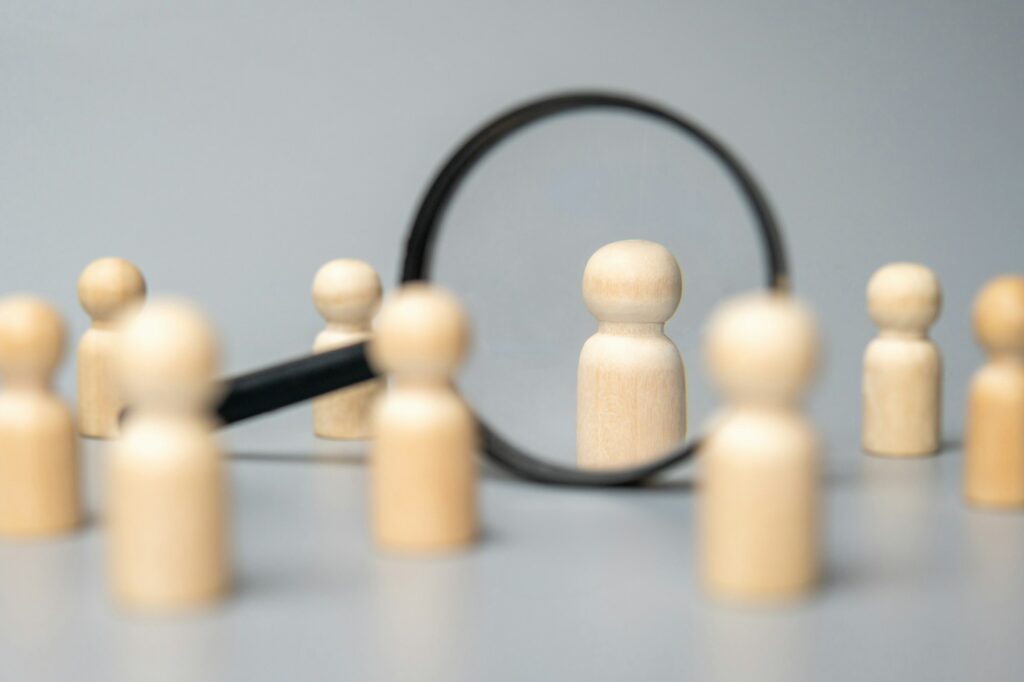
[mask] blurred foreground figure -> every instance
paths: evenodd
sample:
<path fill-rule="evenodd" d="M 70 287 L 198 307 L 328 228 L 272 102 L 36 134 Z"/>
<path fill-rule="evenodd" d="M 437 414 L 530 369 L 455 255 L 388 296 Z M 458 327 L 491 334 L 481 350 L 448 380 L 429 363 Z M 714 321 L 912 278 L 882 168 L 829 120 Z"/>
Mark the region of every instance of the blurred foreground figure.
<path fill-rule="evenodd" d="M 119 332 L 118 362 L 115 371 L 130 411 L 109 456 L 109 556 L 113 591 L 121 603 L 130 608 L 151 611 L 172 611 L 202 605 L 219 599 L 228 586 L 226 495 L 221 450 L 213 433 L 215 426 L 210 414 L 219 392 L 213 379 L 218 367 L 218 344 L 205 318 L 188 303 L 159 300 L 149 304 Z"/>
<path fill-rule="evenodd" d="M 452 375 L 463 359 L 469 346 L 469 331 L 465 313 L 454 296 L 437 287 L 420 282 L 406 285 L 386 300 L 378 318 L 376 335 L 370 347 L 370 361 L 379 372 L 387 373 L 392 384 L 376 406 L 371 464 L 373 536 L 381 549 L 408 552 L 432 552 L 458 549 L 473 542 L 477 533 L 476 494 L 477 478 L 475 456 L 477 437 L 475 419 L 452 384 Z"/>
<path fill-rule="evenodd" d="M 1024 507 L 1024 276 L 1004 276 L 991 281 L 977 297 L 974 310 L 974 325 L 977 338 L 989 356 L 989 361 L 973 376 L 969 394 L 965 462 L 965 497 L 973 505 L 993 507 Z"/>
<path fill-rule="evenodd" d="M 52 376 L 64 354 L 65 330 L 60 315 L 44 301 L 27 296 L 13 296 L 0 301 L 0 376 L 5 381 L 0 393 L 0 534 L 7 536 L 45 536 L 70 531 L 80 523 L 79 477 L 76 438 L 71 412 L 51 387 Z"/>
<path fill-rule="evenodd" d="M 793 298 L 778 294 L 755 294 L 727 301 L 713 314 L 705 342 L 705 355 L 711 377 L 728 402 L 701 449 L 702 478 L 699 501 L 699 544 L 700 570 L 705 587 L 716 596 L 741 601 L 775 600 L 797 596 L 814 588 L 818 570 L 818 442 L 816 433 L 797 405 L 816 369 L 818 339 L 815 322 L 810 312 Z"/>

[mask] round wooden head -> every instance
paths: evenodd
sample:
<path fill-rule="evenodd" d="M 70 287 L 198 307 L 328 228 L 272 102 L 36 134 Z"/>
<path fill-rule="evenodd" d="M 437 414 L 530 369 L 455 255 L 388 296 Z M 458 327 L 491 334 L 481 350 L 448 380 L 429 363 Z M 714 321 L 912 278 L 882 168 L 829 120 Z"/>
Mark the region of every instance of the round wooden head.
<path fill-rule="evenodd" d="M 982 346 L 992 354 L 1005 353 L 1020 355 L 1024 354 L 1024 276 L 1016 275 L 1004 275 L 991 281 L 984 287 L 975 300 L 973 320 L 976 336 Z"/>
<path fill-rule="evenodd" d="M 325 264 L 318 271 L 313 282 L 312 291 L 315 306 L 323 318 L 330 323 L 352 325 L 368 325 L 380 305 L 382 290 L 379 278 L 375 270 L 368 264 L 362 261 L 353 259 L 336 259 Z"/>
<path fill-rule="evenodd" d="M 470 333 L 467 318 L 462 306 L 452 294 L 436 286 L 419 282 L 406 285 L 386 299 L 377 318 L 376 331 L 369 350 L 370 361 L 378 370 L 402 377 L 444 379 L 454 372 L 467 353 Z"/>
<path fill-rule="evenodd" d="M 705 335 L 704 353 L 712 378 L 726 396 L 734 402 L 788 402 L 796 400 L 808 385 L 816 370 L 819 344 L 815 320 L 807 308 L 789 295 L 774 293 L 757 293 L 734 298 L 719 306 L 713 314 Z"/>
<path fill-rule="evenodd" d="M 585 267 L 582 290 L 587 307 L 597 320 L 607 322 L 638 323 L 663 323 L 673 315 L 681 300 L 683 284 L 681 269 L 672 254 L 663 245 L 643 240 L 624 240 L 605 245 L 593 254 Z"/>
<path fill-rule="evenodd" d="M 65 327 L 60 314 L 50 305 L 44 301 L 30 296 L 19 295 L 0 299 L 0 373 L 8 380 L 26 380 L 44 382 L 53 374 L 63 355 L 65 344 Z"/>
<path fill-rule="evenodd" d="M 142 303 L 146 293 L 146 284 L 142 274 L 131 262 L 121 258 L 109 257 L 93 261 L 82 272 L 78 281 L 78 294 L 81 305 L 95 322 L 112 322 L 119 314 L 137 306 Z"/>
<path fill-rule="evenodd" d="M 867 292 L 868 307 L 871 317 L 882 330 L 919 334 L 924 334 L 935 321 L 940 313 L 942 298 L 940 282 L 932 270 L 923 265 L 906 262 L 899 262 L 886 265 L 876 271 L 869 281 Z"/>
<path fill-rule="evenodd" d="M 135 404 L 201 407 L 212 401 L 219 391 L 213 380 L 219 364 L 219 348 L 214 334 L 204 315 L 194 306 L 183 301 L 163 299 L 150 302 L 122 328 L 118 338 L 117 375 L 128 402 Z"/>

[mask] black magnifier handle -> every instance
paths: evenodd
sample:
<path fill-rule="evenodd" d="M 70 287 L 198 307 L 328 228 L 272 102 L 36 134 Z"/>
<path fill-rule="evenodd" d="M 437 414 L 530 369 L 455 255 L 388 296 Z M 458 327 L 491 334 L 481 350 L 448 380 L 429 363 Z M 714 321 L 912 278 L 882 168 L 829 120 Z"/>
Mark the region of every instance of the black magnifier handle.
<path fill-rule="evenodd" d="M 294 360 L 225 380 L 226 396 L 216 410 L 221 422 L 227 425 L 279 409 L 376 377 L 366 358 L 366 342 Z M 538 482 L 583 486 L 612 486 L 635 484 L 678 462 L 684 461 L 692 450 L 687 450 L 643 467 L 600 472 L 582 470 L 545 461 L 525 455 L 477 417 L 480 428 L 483 452 L 496 464 L 512 474 Z"/>
<path fill-rule="evenodd" d="M 370 379 L 376 375 L 367 362 L 365 342 L 285 362 L 227 380 L 225 397 L 217 409 L 217 415 L 225 425 L 279 409 L 339 389 Z"/>
<path fill-rule="evenodd" d="M 220 420 L 226 425 L 280 409 L 372 378 L 376 375 L 367 363 L 365 342 L 354 345 L 286 362 L 224 381 L 227 395 L 216 410 Z M 483 451 L 490 460 L 512 474 L 538 482 L 577 486 L 613 486 L 634 484 L 650 477 L 662 470 L 686 459 L 697 445 L 646 466 L 621 470 L 589 471 L 552 463 L 525 455 L 478 418 Z"/>

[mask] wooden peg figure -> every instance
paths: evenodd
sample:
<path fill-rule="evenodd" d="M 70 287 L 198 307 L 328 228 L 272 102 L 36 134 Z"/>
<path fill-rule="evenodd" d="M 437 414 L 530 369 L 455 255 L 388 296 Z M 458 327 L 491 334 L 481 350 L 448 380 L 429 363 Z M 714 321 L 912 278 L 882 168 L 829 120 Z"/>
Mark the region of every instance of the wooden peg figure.
<path fill-rule="evenodd" d="M 188 303 L 158 300 L 149 304 L 120 331 L 115 371 L 127 403 L 131 409 L 111 450 L 108 471 L 110 568 L 113 593 L 124 606 L 142 611 L 173 611 L 210 603 L 220 598 L 228 586 L 226 493 L 221 450 L 213 433 L 212 407 L 220 392 L 213 380 L 218 364 L 217 342 L 205 318 Z"/>
<path fill-rule="evenodd" d="M 140 307 L 146 294 L 146 283 L 140 271 L 126 259 L 108 257 L 95 260 L 86 267 L 78 280 L 78 295 L 82 306 L 92 319 L 91 327 L 83 334 L 79 343 L 77 356 L 78 422 L 79 433 L 86 437 L 109 438 L 116 434 L 122 405 L 111 368 L 116 341 L 117 323 L 124 315 Z"/>
<path fill-rule="evenodd" d="M 607 244 L 592 255 L 585 268 L 582 291 L 588 309 L 598 321 L 598 331 L 586 341 L 580 353 L 577 380 L 577 460 L 580 467 L 591 469 L 617 468 L 640 464 L 662 456 L 682 441 L 686 432 L 686 390 L 684 366 L 679 350 L 664 333 L 664 325 L 678 307 L 682 294 L 682 273 L 672 254 L 664 246 L 645 240 L 627 240 Z"/>
<path fill-rule="evenodd" d="M 79 473 L 73 417 L 68 407 L 54 392 L 51 386 L 52 377 L 64 353 L 65 329 L 60 315 L 46 302 L 27 296 L 11 296 L 0 301 L 0 374 L 5 384 L 0 390 L 0 535 L 23 537 L 44 536 L 68 532 L 76 527 L 80 520 Z"/>
<path fill-rule="evenodd" d="M 867 452 L 880 455 L 902 457 L 929 455 L 938 451 L 941 443 L 941 411 L 942 361 L 939 349 L 927 336 L 928 330 L 938 317 L 941 306 L 941 287 L 935 274 L 925 266 L 912 263 L 892 263 L 881 268 L 870 279 L 867 290 L 869 313 L 880 329 L 879 335 L 868 344 L 863 360 L 863 447 Z"/>
<path fill-rule="evenodd" d="M 313 350 L 318 353 L 369 340 L 371 336 L 371 321 L 379 306 L 381 298 L 381 285 L 377 274 L 371 266 L 364 262 L 352 259 L 337 259 L 326 263 L 316 274 L 312 290 L 315 306 L 327 323 L 315 340 Z M 384 386 L 380 380 L 371 380 L 351 387 L 332 392 L 313 401 L 314 433 L 319 437 L 335 439 L 365 439 L 371 436 L 371 407 Z"/>
<path fill-rule="evenodd" d="M 782 294 L 753 294 L 728 301 L 714 313 L 707 332 L 704 351 L 711 377 L 728 402 L 701 448 L 703 474 L 698 507 L 700 572 L 706 588 L 717 597 L 741 601 L 770 601 L 794 597 L 810 590 L 816 582 L 818 562 L 818 441 L 814 430 L 797 405 L 815 371 L 818 342 L 814 318 L 802 304 Z"/>
<path fill-rule="evenodd" d="M 965 464 L 965 497 L 970 504 L 987 507 L 1024 507 L 1024 276 L 1007 275 L 995 279 L 985 286 L 975 301 L 973 321 L 976 337 L 989 356 L 989 361 L 973 376 L 968 399 L 968 407 Z"/>
<path fill-rule="evenodd" d="M 378 371 L 387 372 L 393 384 L 376 406 L 371 461 L 373 535 L 382 549 L 406 552 L 432 552 L 456 549 L 470 544 L 476 536 L 476 427 L 474 418 L 452 384 L 452 375 L 465 356 L 469 343 L 468 323 L 460 303 L 444 289 L 422 283 L 412 283 L 387 298 L 377 320 L 376 333 L 370 347 L 370 361 Z"/>

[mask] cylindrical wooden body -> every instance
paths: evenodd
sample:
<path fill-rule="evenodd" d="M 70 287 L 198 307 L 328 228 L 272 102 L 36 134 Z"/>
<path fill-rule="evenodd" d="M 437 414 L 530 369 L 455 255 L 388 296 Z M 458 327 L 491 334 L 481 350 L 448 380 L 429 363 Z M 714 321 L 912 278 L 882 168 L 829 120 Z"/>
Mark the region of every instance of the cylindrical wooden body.
<path fill-rule="evenodd" d="M 318 437 L 334 439 L 369 439 L 372 434 L 372 409 L 383 388 L 383 379 L 374 379 L 354 386 L 331 392 L 313 400 L 314 432 Z M 321 332 L 316 338 L 313 349 L 315 354 L 369 340 L 370 336 L 369 331 L 339 331 L 328 329 Z"/>
<path fill-rule="evenodd" d="M 810 590 L 816 582 L 818 569 L 818 444 L 809 422 L 795 412 L 749 408 L 723 415 L 702 448 L 702 478 L 699 501 L 699 545 L 700 569 L 705 586 L 716 596 L 743 601 L 773 600 L 796 596 Z"/>
<path fill-rule="evenodd" d="M 63 533 L 74 529 L 80 522 L 79 472 L 75 434 L 72 415 L 64 403 L 41 388 L 9 390 L 0 391 L 0 535 L 32 537 Z"/>
<path fill-rule="evenodd" d="M 121 437 L 113 446 L 109 460 L 108 505 L 109 546 L 113 592 L 124 605 L 135 609 L 161 611 L 188 608 L 216 601 L 226 590 L 229 580 L 228 570 L 226 493 L 221 453 L 209 423 L 189 415 L 152 416 L 136 413 L 124 427 Z"/>
<path fill-rule="evenodd" d="M 117 434 L 119 417 L 123 404 L 119 396 L 112 372 L 111 361 L 116 341 L 116 332 L 111 329 L 91 328 L 85 332 L 79 343 L 77 354 L 77 413 L 79 433 L 84 436 L 98 438 L 111 438 Z"/>
<path fill-rule="evenodd" d="M 454 549 L 470 544 L 477 533 L 476 500 L 477 471 L 474 457 L 477 443 L 474 419 L 460 397 L 447 386 L 432 387 L 396 387 L 379 402 L 375 415 L 375 438 L 371 455 L 373 534 L 378 545 L 383 549 L 410 552 L 430 552 Z"/>
<path fill-rule="evenodd" d="M 968 502 L 977 506 L 1008 507 L 1024 506 L 1024 360 L 1012 359 L 987 364 L 975 374 L 970 388 L 965 457 L 965 495 Z"/>
<path fill-rule="evenodd" d="M 646 463 L 663 455 L 682 442 L 686 433 L 686 385 L 683 361 L 675 344 L 662 333 L 660 325 L 614 325 L 614 331 L 603 331 L 611 325 L 603 324 L 602 329 L 585 343 L 579 356 L 577 394 L 577 462 L 580 467 L 591 469 L 620 468 Z"/>
<path fill-rule="evenodd" d="M 942 369 L 941 356 L 935 344 L 926 338 L 904 338 L 883 336 L 870 341 L 864 357 L 863 394 L 863 448 L 870 453 L 888 456 L 921 456 L 936 453 L 941 445 L 941 401 Z"/>

